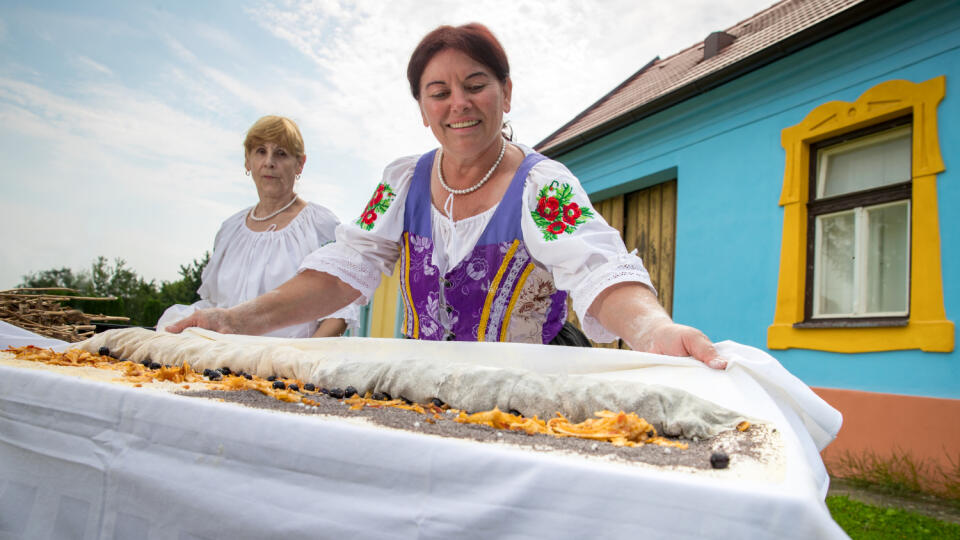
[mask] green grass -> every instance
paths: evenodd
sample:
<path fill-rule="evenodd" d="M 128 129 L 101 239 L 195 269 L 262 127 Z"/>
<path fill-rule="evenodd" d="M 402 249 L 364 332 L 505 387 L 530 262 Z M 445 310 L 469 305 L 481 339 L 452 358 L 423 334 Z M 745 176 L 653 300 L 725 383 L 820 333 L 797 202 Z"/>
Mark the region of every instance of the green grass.
<path fill-rule="evenodd" d="M 864 539 L 940 539 L 960 539 L 960 525 L 942 521 L 916 513 L 898 509 L 877 507 L 852 500 L 845 496 L 827 496 L 826 503 L 833 518 L 853 540 Z"/>

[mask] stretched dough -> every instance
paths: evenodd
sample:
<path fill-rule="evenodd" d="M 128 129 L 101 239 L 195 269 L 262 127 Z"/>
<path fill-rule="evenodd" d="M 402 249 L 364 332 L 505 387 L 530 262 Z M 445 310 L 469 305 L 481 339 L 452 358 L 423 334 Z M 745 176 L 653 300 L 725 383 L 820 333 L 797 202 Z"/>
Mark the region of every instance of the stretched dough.
<path fill-rule="evenodd" d="M 295 379 L 328 388 L 354 386 L 360 393 L 381 392 L 419 402 L 426 402 L 435 397 L 456 408 L 474 412 L 498 408 L 505 411 L 513 409 L 528 417 L 552 418 L 558 411 L 575 423 L 593 417 L 593 412 L 605 409 L 635 412 L 653 425 L 662 435 L 707 438 L 734 427 L 744 420 L 756 421 L 680 389 L 634 382 L 602 380 L 585 375 L 537 373 L 523 369 L 480 366 L 441 359 L 411 358 L 396 360 L 342 358 L 274 343 L 216 341 L 199 336 L 159 333 L 140 328 L 109 330 L 76 345 L 93 353 L 105 345 L 116 356 L 138 362 L 148 360 L 167 365 L 188 364 L 198 370 L 228 367 L 235 372 L 244 372 L 262 377 L 275 376 Z"/>

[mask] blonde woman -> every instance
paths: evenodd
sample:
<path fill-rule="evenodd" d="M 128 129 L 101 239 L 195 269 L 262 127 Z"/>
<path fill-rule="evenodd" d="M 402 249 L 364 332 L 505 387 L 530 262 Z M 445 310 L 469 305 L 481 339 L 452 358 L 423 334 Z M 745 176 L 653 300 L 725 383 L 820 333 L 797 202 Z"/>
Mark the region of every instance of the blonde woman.
<path fill-rule="evenodd" d="M 259 199 L 256 205 L 242 210 L 225 220 L 216 236 L 213 253 L 202 275 L 202 283 L 198 291 L 201 300 L 190 306 L 176 305 L 168 308 L 157 323 L 158 330 L 203 308 L 230 308 L 271 290 L 295 276 L 303 258 L 334 239 L 334 232 L 339 222 L 335 215 L 323 206 L 303 200 L 293 191 L 306 163 L 303 139 L 296 123 L 286 117 L 266 116 L 258 120 L 249 130 L 244 141 L 246 174 L 252 178 Z M 350 326 L 355 326 L 358 318 L 358 308 L 352 304 L 322 319 L 297 323 L 270 331 L 263 335 L 294 338 L 339 336 Z"/>

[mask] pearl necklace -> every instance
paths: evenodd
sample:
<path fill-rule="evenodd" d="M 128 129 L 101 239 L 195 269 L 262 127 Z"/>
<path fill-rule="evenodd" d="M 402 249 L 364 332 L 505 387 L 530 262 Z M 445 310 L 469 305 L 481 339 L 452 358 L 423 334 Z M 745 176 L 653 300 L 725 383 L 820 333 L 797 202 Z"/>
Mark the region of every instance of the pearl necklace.
<path fill-rule="evenodd" d="M 276 216 L 284 211 L 294 204 L 298 197 L 295 192 L 294 195 L 290 202 L 278 210 L 266 216 L 262 217 L 258 217 L 254 215 L 254 211 L 256 206 L 251 209 L 248 215 L 254 221 L 261 222 L 266 221 Z"/>
<path fill-rule="evenodd" d="M 501 147 L 499 155 L 496 161 L 483 178 L 473 186 L 463 189 L 454 189 L 447 185 L 443 177 L 441 164 L 442 160 L 443 150 L 441 146 L 438 152 L 437 163 L 437 168 L 438 178 L 443 188 L 452 194 L 459 195 L 470 193 L 478 189 L 487 182 L 502 160 L 504 156 L 506 147 L 505 140 L 501 137 Z"/>

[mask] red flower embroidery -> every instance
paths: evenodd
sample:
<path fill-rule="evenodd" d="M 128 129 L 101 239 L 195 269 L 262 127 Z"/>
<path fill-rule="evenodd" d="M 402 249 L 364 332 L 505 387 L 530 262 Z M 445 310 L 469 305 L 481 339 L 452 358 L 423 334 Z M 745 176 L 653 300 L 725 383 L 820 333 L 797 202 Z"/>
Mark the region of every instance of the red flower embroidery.
<path fill-rule="evenodd" d="M 579 205 L 576 203 L 571 203 L 563 207 L 563 220 L 570 225 L 577 225 L 577 220 L 581 215 L 581 211 Z"/>
<path fill-rule="evenodd" d="M 396 195 L 388 184 L 384 183 L 379 183 L 374 194 L 355 223 L 365 230 L 372 230 L 375 222 L 379 216 L 386 213 Z"/>
<path fill-rule="evenodd" d="M 551 222 L 559 216 L 559 209 L 560 205 L 558 200 L 554 197 L 541 197 L 539 200 L 537 209 L 539 214 L 545 219 Z"/>
<path fill-rule="evenodd" d="M 563 183 L 558 180 L 553 180 L 550 184 L 542 186 L 538 192 L 537 209 L 529 211 L 535 224 L 542 233 L 545 241 L 554 241 L 562 234 L 573 234 L 582 225 L 594 217 L 592 209 L 587 206 L 583 207 L 573 201 L 574 193 L 573 187 L 568 183 Z"/>

